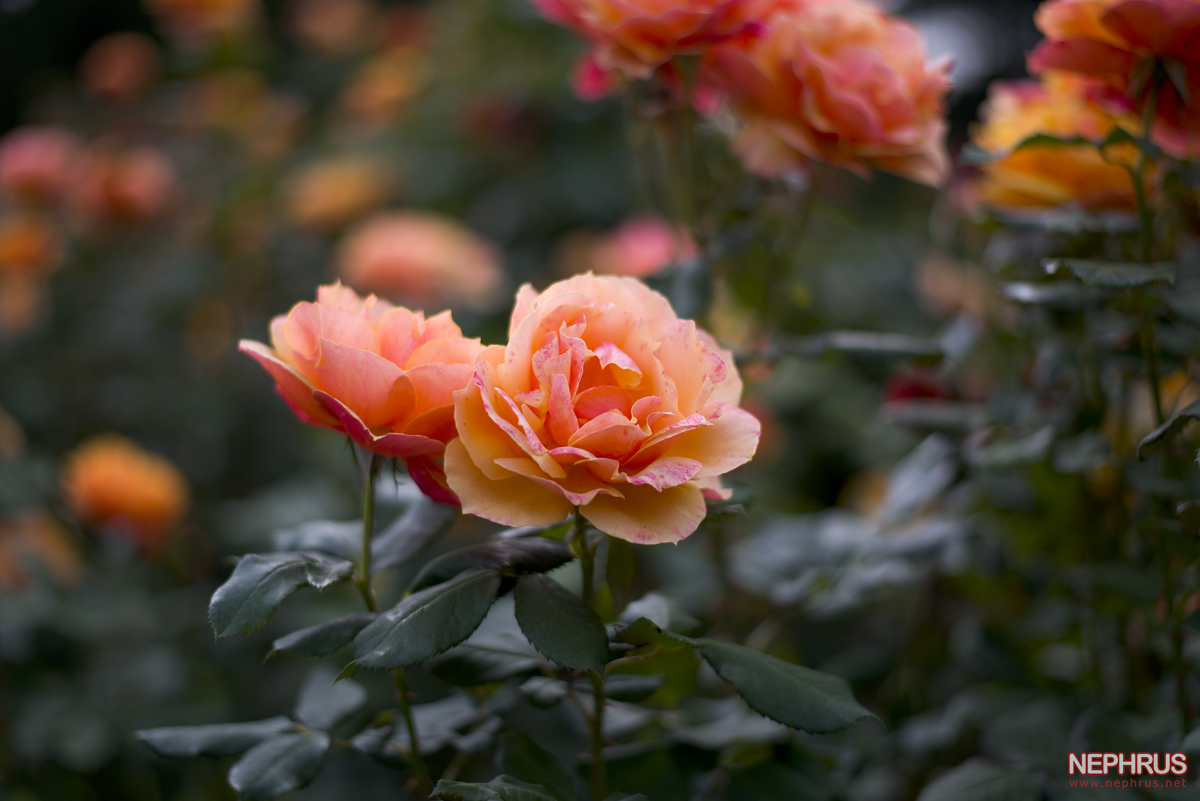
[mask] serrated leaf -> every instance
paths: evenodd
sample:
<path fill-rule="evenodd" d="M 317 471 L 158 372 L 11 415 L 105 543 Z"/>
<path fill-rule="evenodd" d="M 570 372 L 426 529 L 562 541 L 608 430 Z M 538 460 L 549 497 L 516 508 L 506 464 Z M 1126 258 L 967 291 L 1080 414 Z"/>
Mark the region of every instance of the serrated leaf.
<path fill-rule="evenodd" d="M 448 528 L 458 514 L 458 510 L 452 506 L 435 502 L 423 495 L 419 495 L 412 500 L 401 515 L 372 541 L 372 573 L 394 567 L 408 561 Z"/>
<path fill-rule="evenodd" d="M 275 640 L 266 658 L 271 658 L 279 654 L 287 654 L 297 656 L 320 657 L 334 652 L 350 644 L 359 631 L 377 618 L 377 614 L 369 612 L 349 615 L 302 629 Z"/>
<path fill-rule="evenodd" d="M 471 569 L 442 584 L 428 588 L 409 596 L 359 632 L 354 641 L 355 660 L 351 665 L 380 669 L 392 669 L 419 664 L 465 640 L 480 625 L 496 598 L 500 583 L 500 574 L 493 570 Z"/>
<path fill-rule="evenodd" d="M 602 675 L 608 656 L 608 638 L 603 622 L 597 613 L 559 583 L 544 575 L 528 574 L 518 580 L 514 595 L 516 617 L 522 631 L 538 651 L 555 663 L 569 669 L 590 671 Z"/>
<path fill-rule="evenodd" d="M 468 641 L 431 661 L 427 667 L 434 675 L 450 684 L 458 686 L 475 686 L 502 681 L 513 676 L 539 669 L 544 664 L 541 658 L 522 636 L 514 634 L 510 636 L 498 635 L 481 642 Z"/>
<path fill-rule="evenodd" d="M 241 559 L 231 576 L 213 595 L 209 611 L 210 620 L 217 637 L 245 634 L 260 629 L 268 623 L 283 600 L 299 589 L 308 586 L 321 589 L 351 576 L 354 568 L 351 562 L 312 552 L 290 552 L 271 554 L 250 554 Z"/>
<path fill-rule="evenodd" d="M 1188 422 L 1200 419 L 1200 401 L 1196 401 L 1173 415 L 1160 426 L 1144 438 L 1140 443 L 1137 450 L 1137 455 L 1140 460 L 1144 460 L 1149 451 L 1163 442 L 1168 442 L 1179 435 Z"/>
<path fill-rule="evenodd" d="M 492 801 L 497 798 L 501 801 L 555 801 L 554 797 L 544 787 L 528 784 L 503 774 L 485 783 L 469 783 L 443 780 L 439 780 L 430 798 L 445 801 Z"/>
<path fill-rule="evenodd" d="M 522 781 L 542 786 L 560 801 L 574 801 L 578 796 L 574 775 L 559 759 L 539 745 L 526 732 L 509 732 L 500 738 L 500 768 L 506 774 Z"/>
<path fill-rule="evenodd" d="M 367 699 L 367 691 L 363 686 L 351 680 L 336 681 L 339 672 L 328 666 L 322 665 L 310 671 L 301 687 L 294 712 L 297 719 L 308 727 L 321 730 L 330 730 L 363 707 Z"/>
<path fill-rule="evenodd" d="M 228 781 L 242 799 L 272 799 L 309 784 L 319 774 L 329 750 L 331 739 L 329 733 L 317 731 L 276 735 L 259 743 L 230 768 Z"/>
<path fill-rule="evenodd" d="M 465 570 L 476 568 L 499 570 L 509 575 L 546 572 L 564 564 L 574 558 L 568 548 L 559 542 L 539 537 L 528 537 L 488 542 L 454 551 L 437 558 L 424 567 L 415 579 L 411 588 L 413 592 L 447 581 Z"/>
<path fill-rule="evenodd" d="M 617 631 L 617 637 L 623 642 L 637 646 L 658 645 L 678 646 L 683 645 L 693 647 L 697 646 L 697 641 L 687 637 L 667 631 L 646 617 L 639 617 L 629 625 Z"/>
<path fill-rule="evenodd" d="M 701 654 L 723 679 L 731 684 L 751 708 L 765 716 L 790 727 L 813 733 L 836 731 L 873 715 L 855 700 L 848 684 L 841 678 L 796 665 L 735 644 L 707 639 L 696 641 Z"/>
<path fill-rule="evenodd" d="M 318 551 L 352 561 L 358 557 L 361 545 L 362 525 L 361 521 L 341 521 L 317 520 L 274 532 L 273 539 L 275 550 L 282 552 Z"/>
<path fill-rule="evenodd" d="M 871 360 L 881 360 L 912 359 L 925 362 L 938 362 L 944 355 L 942 348 L 938 343 L 930 340 L 895 334 L 849 331 L 835 331 L 812 337 L 791 340 L 782 346 L 785 351 L 803 356 L 815 356 L 830 352 L 837 352 L 852 358 Z"/>
<path fill-rule="evenodd" d="M 612 537 L 605 537 L 603 541 L 606 552 L 605 568 L 606 580 L 610 590 L 615 610 L 618 614 L 625 608 L 629 601 L 636 573 L 636 557 L 632 546 L 626 541 Z"/>
<path fill-rule="evenodd" d="M 1176 266 L 1174 262 L 1136 263 L 1107 262 L 1093 260 L 1056 258 L 1044 260 L 1043 265 L 1046 272 L 1052 274 L 1066 269 L 1088 286 L 1111 289 L 1125 289 L 1146 286 L 1154 283 L 1163 282 L 1173 285 L 1176 277 Z"/>
<path fill-rule="evenodd" d="M 940 775 L 924 788 L 918 796 L 918 801 L 1034 801 L 1041 796 L 1036 781 L 1032 774 L 995 765 L 977 757 L 971 759 Z"/>
<path fill-rule="evenodd" d="M 264 720 L 240 723 L 169 727 L 138 731 L 133 735 L 160 755 L 166 757 L 190 757 L 199 756 L 222 757 L 241 754 L 269 736 L 296 730 L 296 724 L 285 716 L 277 716 Z"/>

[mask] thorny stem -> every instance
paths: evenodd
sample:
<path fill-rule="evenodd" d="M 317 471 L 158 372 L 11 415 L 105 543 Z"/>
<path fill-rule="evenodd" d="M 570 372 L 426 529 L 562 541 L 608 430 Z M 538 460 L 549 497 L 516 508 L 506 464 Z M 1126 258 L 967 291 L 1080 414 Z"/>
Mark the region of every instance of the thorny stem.
<path fill-rule="evenodd" d="M 607 795 L 606 766 L 603 757 L 603 722 L 605 702 L 603 680 L 602 676 L 592 673 L 588 675 L 592 684 L 594 707 L 590 720 L 591 728 L 591 752 L 592 760 L 591 781 L 593 798 L 597 801 L 602 801 Z M 595 547 L 589 547 L 586 538 L 586 523 L 577 507 L 571 537 L 571 546 L 580 557 L 583 580 L 582 601 L 591 608 L 595 608 L 594 571 Z"/>

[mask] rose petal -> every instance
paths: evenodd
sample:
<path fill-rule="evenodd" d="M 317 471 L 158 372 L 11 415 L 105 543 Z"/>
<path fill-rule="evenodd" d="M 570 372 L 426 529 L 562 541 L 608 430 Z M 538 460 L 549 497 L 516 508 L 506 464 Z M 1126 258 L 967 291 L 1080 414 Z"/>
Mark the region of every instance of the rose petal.
<path fill-rule="evenodd" d="M 625 479 L 629 484 L 650 486 L 659 491 L 685 483 L 698 475 L 703 467 L 702 463 L 694 459 L 676 456 L 667 456 L 657 460 L 636 474 L 629 476 Z"/>
<path fill-rule="evenodd" d="M 416 393 L 413 414 L 421 414 L 439 407 L 453 405 L 455 392 L 465 387 L 470 383 L 474 370 L 474 363 L 433 363 L 410 368 L 405 371 L 413 385 Z"/>
<path fill-rule="evenodd" d="M 561 495 L 525 478 L 503 470 L 503 474 L 511 477 L 498 480 L 487 477 L 473 459 L 460 438 L 451 442 L 446 448 L 444 465 L 449 486 L 461 502 L 464 513 L 473 514 L 508 526 L 551 525 L 566 519 L 574 507 Z"/>
<path fill-rule="evenodd" d="M 280 392 L 294 408 L 304 413 L 310 420 L 322 425 L 338 429 L 340 425 L 336 417 L 332 415 L 313 398 L 314 389 L 299 373 L 296 369 L 279 359 L 275 352 L 262 343 L 250 340 L 242 340 L 239 344 L 239 350 L 255 359 L 274 379 Z"/>
<path fill-rule="evenodd" d="M 420 490 L 432 500 L 457 507 L 461 505 L 457 497 L 449 488 L 443 465 L 433 456 L 423 456 L 406 459 L 406 467 L 410 477 Z"/>
<path fill-rule="evenodd" d="M 561 495 L 573 506 L 580 506 L 589 503 L 598 495 L 602 494 L 617 497 L 624 497 L 619 489 L 598 479 L 585 469 L 573 470 L 567 473 L 566 478 L 554 479 L 545 476 L 533 460 L 527 458 L 497 459 L 497 464 L 512 472 L 530 479 L 545 488 Z"/>
<path fill-rule="evenodd" d="M 314 398 L 341 422 L 343 428 L 353 441 L 365 449 L 381 455 L 402 459 L 430 454 L 440 453 L 445 446 L 442 442 L 428 437 L 401 433 L 388 433 L 381 436 L 375 435 L 353 411 L 337 399 L 325 392 L 318 391 L 313 393 Z"/>
<path fill-rule="evenodd" d="M 319 387 L 351 409 L 371 428 L 393 425 L 403 421 L 413 410 L 416 399 L 415 389 L 412 382 L 400 368 L 377 354 L 321 338 L 318 345 L 314 369 Z"/>
<path fill-rule="evenodd" d="M 622 490 L 625 497 L 621 499 L 600 495 L 581 509 L 583 516 L 604 533 L 633 543 L 645 544 L 676 543 L 693 533 L 704 518 L 707 511 L 701 489 L 695 484 L 690 482 L 658 492 L 649 486 L 623 485 Z"/>

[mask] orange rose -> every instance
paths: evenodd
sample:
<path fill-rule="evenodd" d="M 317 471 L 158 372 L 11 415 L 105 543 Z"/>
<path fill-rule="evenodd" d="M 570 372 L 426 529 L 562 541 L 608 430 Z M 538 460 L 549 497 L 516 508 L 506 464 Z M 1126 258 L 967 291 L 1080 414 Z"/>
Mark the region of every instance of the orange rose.
<path fill-rule="evenodd" d="M 455 434 L 452 393 L 469 383 L 473 363 L 483 348 L 478 339 L 465 339 L 447 311 L 426 320 L 422 312 L 394 306 L 372 295 L 363 300 L 352 290 L 337 284 L 318 288 L 317 303 L 300 302 L 285 316 L 278 316 L 271 321 L 271 346 L 243 339 L 239 349 L 256 359 L 273 377 L 282 396 L 304 421 L 347 433 L 360 446 L 375 453 L 407 460 L 411 475 L 422 489 L 437 500 L 455 502 L 440 484 L 441 470 L 436 461 Z"/>
<path fill-rule="evenodd" d="M 342 158 L 315 163 L 298 172 L 289 183 L 287 201 L 288 217 L 299 227 L 317 230 L 326 230 L 338 228 L 374 208 L 383 200 L 388 188 L 387 167 L 367 158 Z"/>
<path fill-rule="evenodd" d="M 1030 71 L 1063 70 L 1087 74 L 1102 84 L 1106 101 L 1115 108 L 1128 107 L 1129 99 L 1140 89 L 1142 103 L 1151 87 L 1137 85 L 1142 68 L 1153 61 L 1175 68 L 1187 91 L 1182 95 L 1171 79 L 1160 82 L 1151 138 L 1168 153 L 1179 158 L 1200 157 L 1200 87 L 1200 0 L 1051 0 L 1038 9 L 1036 22 L 1047 38 L 1029 56 Z"/>
<path fill-rule="evenodd" d="M 84 443 L 67 457 L 61 476 L 66 502 L 85 525 L 103 525 L 126 536 L 147 556 L 160 555 L 172 530 L 177 527 L 187 510 L 189 500 L 186 482 L 176 467 L 164 458 L 148 453 L 124 438 L 114 435 L 103 435 Z"/>
<path fill-rule="evenodd" d="M 503 275 L 493 247 L 454 220 L 433 214 L 413 212 L 390 212 L 374 216 L 352 230 L 342 244 L 338 260 L 339 276 L 359 291 L 371 291 L 422 305 L 452 305 L 460 303 L 473 308 L 485 308 L 492 304 L 503 281 Z"/>
<path fill-rule="evenodd" d="M 704 497 L 727 497 L 718 477 L 752 459 L 760 433 L 759 421 L 738 407 L 742 386 L 731 356 L 692 322 L 678 319 L 666 299 L 634 279 L 584 275 L 556 283 L 539 295 L 528 284 L 519 291 L 511 320 L 508 346 L 489 346 L 479 358 L 470 384 L 453 394 L 459 439 L 447 445 L 446 474 L 465 511 L 508 525 L 555 524 L 576 508 L 602 532 L 636 543 L 676 542 L 692 534 L 706 514 Z"/>
<path fill-rule="evenodd" d="M 31 560 L 46 569 L 58 582 L 68 585 L 77 584 L 81 571 L 80 558 L 69 537 L 58 523 L 46 512 L 31 511 L 0 519 L 0 593 L 25 589 L 30 583 L 29 567 Z"/>
<path fill-rule="evenodd" d="M 203 45 L 215 37 L 232 34 L 246 27 L 253 18 L 257 8 L 257 0 L 147 0 L 148 9 L 170 33 L 186 45 Z"/>
<path fill-rule="evenodd" d="M 77 186 L 73 190 L 72 199 L 78 213 L 86 224 L 98 227 L 144 224 L 157 218 L 167 207 L 175 190 L 175 172 L 171 163 L 161 151 L 147 146 L 116 150 L 104 148 L 94 150 L 83 159 Z"/>
<path fill-rule="evenodd" d="M 982 178 L 972 186 L 975 201 L 987 207 L 1014 209 L 1045 208 L 1072 205 L 1091 211 L 1117 210 L 1136 211 L 1136 201 L 1128 171 L 1117 164 L 1107 162 L 1090 146 L 1070 147 L 1045 146 L 1025 148 L 984 166 Z M 1131 122 L 1107 113 L 1089 100 L 1085 83 L 1066 74 L 1050 75 L 1041 83 L 1030 81 L 993 83 L 982 114 L 983 124 L 972 133 L 975 144 L 985 151 L 1004 154 L 1028 137 L 1041 133 L 1067 138 L 1079 135 L 1101 141 L 1114 126 Z M 1110 149 L 1109 159 L 1125 157 L 1131 162 L 1137 156 L 1131 147 Z"/>
<path fill-rule="evenodd" d="M 145 35 L 131 32 L 120 32 L 103 37 L 89 48 L 81 60 L 79 69 L 82 87 L 92 96 L 105 99 L 129 102 L 137 100 L 144 96 L 158 78 L 160 69 L 160 52 L 154 41 Z"/>
<path fill-rule="evenodd" d="M 59 199 L 69 186 L 79 147 L 77 138 L 67 129 L 49 126 L 29 126 L 16 129 L 0 139 L 0 191 L 25 201 L 47 202 Z"/>
<path fill-rule="evenodd" d="M 873 167 L 929 184 L 942 183 L 950 167 L 944 148 L 943 99 L 949 88 L 948 64 L 928 64 L 918 31 L 910 24 L 894 19 L 863 0 L 841 0 L 837 2 L 791 2 L 767 21 L 765 34 L 746 45 L 733 44 L 713 49 L 711 63 L 745 123 L 733 147 L 750 171 L 772 178 L 816 160 L 867 176 Z"/>

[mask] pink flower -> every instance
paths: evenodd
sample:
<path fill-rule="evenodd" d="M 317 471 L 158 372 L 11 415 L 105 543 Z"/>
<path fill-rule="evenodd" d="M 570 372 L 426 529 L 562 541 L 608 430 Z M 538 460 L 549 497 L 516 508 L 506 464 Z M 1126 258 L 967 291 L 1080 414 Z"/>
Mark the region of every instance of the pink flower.
<path fill-rule="evenodd" d="M 22 200 L 34 202 L 48 202 L 60 199 L 72 180 L 79 148 L 78 140 L 68 129 L 51 126 L 27 126 L 16 129 L 0 139 L 0 191 Z"/>
<path fill-rule="evenodd" d="M 540 295 L 527 285 L 520 289 L 511 319 L 508 345 L 487 347 L 477 361 L 471 383 L 454 394 L 456 422 L 460 438 L 448 444 L 445 462 L 447 478 L 466 511 L 508 525 L 552 524 L 564 519 L 576 506 L 596 528 L 618 538 L 641 543 L 676 542 L 692 534 L 706 514 L 705 497 L 728 497 L 718 477 L 752 459 L 761 432 L 758 420 L 738 407 L 742 386 L 731 356 L 690 321 L 678 320 L 666 299 L 632 278 L 598 277 L 586 273 L 553 285 Z"/>
<path fill-rule="evenodd" d="M 478 339 L 465 339 L 447 311 L 426 320 L 422 312 L 395 306 L 372 295 L 364 299 L 349 288 L 337 284 L 319 287 L 316 303 L 300 302 L 285 316 L 276 316 L 271 323 L 271 346 L 244 339 L 238 348 L 258 361 L 274 378 L 280 393 L 302 420 L 346 433 L 361 447 L 379 454 L 406 460 L 413 479 L 435 500 L 456 502 L 445 488 L 439 461 L 446 443 L 456 436 L 452 393 L 468 384 L 475 360 L 483 348 Z"/>
<path fill-rule="evenodd" d="M 176 175 L 172 164 L 161 151 L 150 147 L 135 147 L 124 149 L 97 148 L 82 158 L 77 184 L 72 189 L 72 201 L 81 218 L 89 225 L 101 227 L 144 224 L 157 218 L 166 210 L 176 189 Z"/>
<path fill-rule="evenodd" d="M 772 178 L 819 160 L 867 176 L 873 167 L 929 184 L 943 183 L 950 168 L 944 142 L 943 99 L 949 88 L 948 63 L 928 64 L 918 31 L 907 23 L 890 17 L 863 0 L 840 0 L 836 2 L 791 2 L 767 20 L 765 33 L 749 42 L 728 44 L 712 50 L 710 65 L 725 87 L 744 125 L 733 147 L 750 171 Z"/>

